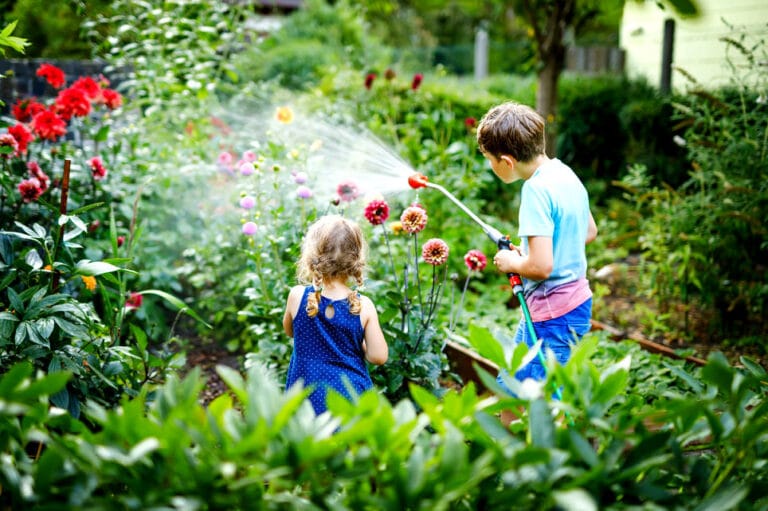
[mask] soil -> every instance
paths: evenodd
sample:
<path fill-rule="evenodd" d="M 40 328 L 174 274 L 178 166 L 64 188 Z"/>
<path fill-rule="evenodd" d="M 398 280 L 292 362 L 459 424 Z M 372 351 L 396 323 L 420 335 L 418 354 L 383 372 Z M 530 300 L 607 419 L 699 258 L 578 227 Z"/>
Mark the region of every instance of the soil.
<path fill-rule="evenodd" d="M 240 357 L 236 354 L 231 352 L 224 347 L 211 342 L 207 342 L 196 336 L 188 341 L 187 352 L 187 368 L 199 367 L 206 384 L 200 395 L 200 400 L 203 405 L 207 405 L 217 397 L 226 392 L 226 385 L 215 370 L 217 365 L 225 365 L 235 369 L 241 369 Z"/>

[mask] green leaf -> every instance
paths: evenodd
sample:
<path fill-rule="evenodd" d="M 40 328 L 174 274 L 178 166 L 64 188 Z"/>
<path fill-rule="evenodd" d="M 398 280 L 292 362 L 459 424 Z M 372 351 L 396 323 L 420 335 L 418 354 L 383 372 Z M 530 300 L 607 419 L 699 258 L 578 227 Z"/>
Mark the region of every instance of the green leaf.
<path fill-rule="evenodd" d="M 572 490 L 558 491 L 553 491 L 553 497 L 557 505 L 557 509 L 561 509 L 564 511 L 596 511 L 599 509 L 597 504 L 588 492 L 582 489 L 570 489 Z"/>
<path fill-rule="evenodd" d="M 32 374 L 33 368 L 31 363 L 24 361 L 13 365 L 9 371 L 0 378 L 0 397 L 5 398 L 9 397 L 11 392 L 15 389 Z"/>
<path fill-rule="evenodd" d="M 200 322 L 208 328 L 213 330 L 213 327 L 202 319 L 195 311 L 190 308 L 180 299 L 170 294 L 160 290 L 152 289 L 139 292 L 139 294 L 146 295 L 146 294 L 159 296 L 173 305 L 182 312 L 184 312 Z"/>
<path fill-rule="evenodd" d="M 239 372 L 229 367 L 222 365 L 216 365 L 216 372 L 243 404 L 248 403 L 248 397 L 243 377 Z"/>
<path fill-rule="evenodd" d="M 749 488 L 741 486 L 736 483 L 732 486 L 722 488 L 715 494 L 701 502 L 694 509 L 694 511 L 720 511 L 736 509 L 748 494 Z M 743 484 L 748 484 L 745 480 Z"/>
<path fill-rule="evenodd" d="M 43 262 L 39 254 L 36 249 L 31 249 L 26 253 L 25 258 L 25 262 L 31 267 L 36 270 L 42 268 Z"/>
<path fill-rule="evenodd" d="M 57 372 L 55 373 L 50 373 L 41 378 L 34 381 L 19 391 L 18 396 L 22 399 L 34 399 L 43 396 L 50 396 L 62 390 L 72 375 L 70 372 Z"/>
<path fill-rule="evenodd" d="M 141 353 L 142 359 L 146 359 L 146 350 L 148 343 L 148 339 L 146 333 L 140 328 L 136 325 L 130 323 L 129 327 L 136 340 L 138 349 Z"/>
<path fill-rule="evenodd" d="M 764 378 L 767 373 L 765 369 L 762 366 L 751 359 L 745 356 L 741 356 L 740 359 L 741 363 L 748 369 L 751 374 L 758 378 Z"/>
<path fill-rule="evenodd" d="M 548 448 L 554 447 L 555 443 L 555 431 L 553 419 L 548 405 L 546 401 L 542 399 L 537 399 L 530 404 L 530 425 L 531 443 L 536 446 Z"/>
<path fill-rule="evenodd" d="M 11 48 L 20 53 L 25 53 L 25 47 L 30 44 L 26 39 L 14 36 L 10 36 L 17 24 L 17 20 L 15 20 L 8 24 L 0 33 L 0 46 L 6 46 Z M 5 53 L 1 47 L 0 52 Z"/>
<path fill-rule="evenodd" d="M 591 467 L 596 466 L 600 461 L 592 446 L 579 432 L 574 429 L 568 429 L 568 436 L 574 451 L 579 455 L 579 457 Z"/>
<path fill-rule="evenodd" d="M 469 324 L 469 335 L 467 340 L 473 348 L 477 351 L 479 355 L 493 362 L 500 367 L 507 367 L 503 348 L 499 342 L 492 334 L 488 328 L 478 325 L 473 322 Z"/>
<path fill-rule="evenodd" d="M 91 276 L 95 276 L 122 270 L 125 271 L 131 271 L 129 270 L 123 269 L 108 263 L 96 261 L 82 260 L 76 264 L 76 274 Z"/>
<path fill-rule="evenodd" d="M 88 204 L 74 210 L 70 212 L 70 215 L 74 216 L 75 215 L 79 215 L 82 213 L 89 211 L 93 209 L 99 208 L 104 205 L 104 202 L 98 202 L 96 203 Z"/>

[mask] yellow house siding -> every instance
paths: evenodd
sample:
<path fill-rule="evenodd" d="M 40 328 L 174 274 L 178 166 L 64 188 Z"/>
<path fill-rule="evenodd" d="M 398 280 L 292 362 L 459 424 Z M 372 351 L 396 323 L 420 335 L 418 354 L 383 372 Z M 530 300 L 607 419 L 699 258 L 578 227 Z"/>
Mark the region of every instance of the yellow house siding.
<path fill-rule="evenodd" d="M 726 84 L 732 74 L 726 62 L 726 45 L 719 38 L 726 36 L 736 37 L 738 32 L 734 33 L 727 27 L 726 22 L 738 29 L 744 29 L 753 36 L 768 37 L 768 0 L 697 0 L 702 15 L 697 18 L 681 18 L 669 9 L 662 10 L 652 1 L 639 2 L 628 0 L 625 4 L 620 33 L 620 45 L 626 51 L 625 70 L 630 77 L 645 76 L 651 84 L 658 86 L 661 74 L 664 21 L 669 18 L 675 19 L 675 36 L 673 52 L 673 66 L 682 68 L 702 84 L 719 85 Z M 672 71 L 672 88 L 681 89 L 688 85 L 688 80 L 678 72 Z M 736 55 L 731 49 L 727 55 Z"/>

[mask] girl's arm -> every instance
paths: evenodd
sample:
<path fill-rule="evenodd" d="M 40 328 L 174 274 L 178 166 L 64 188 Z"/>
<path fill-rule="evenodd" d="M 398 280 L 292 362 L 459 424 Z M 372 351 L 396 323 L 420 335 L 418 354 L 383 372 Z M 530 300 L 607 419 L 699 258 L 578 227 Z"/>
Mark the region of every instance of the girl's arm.
<path fill-rule="evenodd" d="M 366 358 L 370 363 L 377 365 L 382 365 L 388 360 L 388 346 L 385 339 L 384 334 L 379 323 L 377 311 L 372 301 L 368 297 L 360 296 L 362 305 L 361 314 L 361 319 L 364 329 L 364 336 L 363 347 Z"/>
<path fill-rule="evenodd" d="M 303 286 L 295 286 L 290 291 L 287 300 L 283 320 L 283 325 L 285 333 L 290 337 L 293 337 L 293 320 L 298 310 L 299 305 L 300 305 L 303 292 Z"/>

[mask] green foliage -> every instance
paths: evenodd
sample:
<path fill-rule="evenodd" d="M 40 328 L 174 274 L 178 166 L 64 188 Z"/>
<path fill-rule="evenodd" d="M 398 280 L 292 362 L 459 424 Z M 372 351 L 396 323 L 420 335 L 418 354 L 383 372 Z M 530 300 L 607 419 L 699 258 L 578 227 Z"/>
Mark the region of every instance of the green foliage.
<path fill-rule="evenodd" d="M 685 129 L 682 138 L 691 161 L 692 169 L 687 180 L 677 188 L 654 186 L 644 166 L 633 167 L 621 183 L 638 205 L 639 229 L 649 291 L 664 312 L 676 312 L 675 303 L 683 305 L 675 322 L 683 332 L 709 335 L 721 338 L 747 337 L 764 334 L 766 298 L 765 274 L 766 232 L 762 220 L 766 213 L 766 172 L 768 168 L 767 125 L 765 111 L 765 79 L 748 67 L 742 73 L 734 74 L 734 85 L 712 91 L 695 88 L 675 105 L 679 122 Z M 691 308 L 703 310 L 706 322 L 694 325 L 688 316 Z M 763 44 L 755 44 L 749 52 L 754 66 L 766 50 Z"/>
<path fill-rule="evenodd" d="M 5 55 L 6 47 L 20 53 L 24 53 L 24 48 L 29 44 L 28 41 L 22 38 L 11 35 L 15 29 L 18 21 L 14 21 L 7 24 L 0 33 L 0 55 Z"/>
<path fill-rule="evenodd" d="M 13 48 L 12 57 L 17 58 L 19 53 L 31 58 L 87 59 L 92 57 L 91 47 L 82 33 L 81 22 L 85 17 L 94 15 L 98 12 L 105 12 L 108 8 L 109 0 L 69 1 L 52 3 L 45 0 L 17 0 L 12 2 L 9 10 L 4 12 L 4 19 L 18 24 L 18 31 L 23 34 L 28 43 L 26 48 Z"/>
<path fill-rule="evenodd" d="M 563 402 L 553 402 L 545 395 L 524 399 L 477 394 L 473 384 L 439 398 L 417 386 L 411 386 L 412 399 L 392 404 L 372 390 L 352 402 L 332 393 L 328 413 L 315 417 L 307 400 L 308 392 L 298 387 L 284 393 L 270 373 L 255 365 L 244 378 L 229 367 L 217 369 L 230 390 L 203 409 L 197 398 L 203 384 L 196 370 L 183 380 L 170 378 L 150 404 L 143 394 L 111 411 L 91 403 L 83 413 L 94 426 L 91 430 L 47 409 L 46 394 L 61 388 L 67 375 L 33 380 L 29 366 L 16 366 L 0 380 L 0 412 L 6 415 L 2 432 L 1 502 L 8 507 L 76 509 L 88 508 L 145 509 L 183 505 L 216 508 L 270 508 L 439 509 L 499 508 L 515 501 L 516 508 L 624 509 L 633 506 L 673 509 L 707 508 L 752 509 L 766 504 L 765 446 L 768 389 L 764 369 L 745 359 L 745 369 L 735 369 L 716 354 L 696 376 L 678 365 L 667 376 L 668 389 L 651 402 L 638 401 L 632 392 L 633 348 L 618 363 L 613 355 L 596 357 L 601 342 L 590 335 L 577 347 L 567 366 L 552 366 L 552 376 L 563 386 Z M 494 415 L 509 408 L 519 410 L 519 420 L 506 429 Z M 32 439 L 43 442 L 34 460 L 24 451 Z M 617 356 L 624 345 L 611 342 Z M 675 384 L 690 389 L 681 394 Z"/>
<path fill-rule="evenodd" d="M 229 58 L 232 52 L 239 48 L 245 35 L 243 31 L 234 29 L 235 24 L 244 22 L 246 10 L 241 5 L 207 0 L 194 0 L 187 2 L 164 2 L 162 8 L 153 8 L 152 3 L 138 0 L 118 0 L 112 2 L 108 13 L 99 13 L 83 26 L 94 43 L 95 54 L 108 60 L 115 71 L 121 73 L 122 87 L 129 92 L 135 106 L 141 110 L 144 116 L 153 118 L 153 122 L 170 132 L 181 132 L 190 120 L 196 120 L 205 101 L 216 89 L 221 79 L 236 80 Z"/>
<path fill-rule="evenodd" d="M 619 193 L 610 186 L 611 182 L 624 176 L 628 162 L 645 164 L 651 176 L 675 187 L 686 179 L 685 168 L 680 148 L 674 145 L 670 105 L 656 90 L 643 81 L 633 81 L 622 77 L 602 76 L 567 78 L 561 81 L 558 114 L 557 156 L 572 166 L 589 188 L 592 196 L 601 203 Z"/>
<path fill-rule="evenodd" d="M 242 81 L 273 81 L 286 88 L 293 90 L 307 90 L 316 86 L 329 69 L 348 68 L 359 70 L 374 68 L 385 57 L 383 47 L 370 36 L 357 9 L 352 7 L 347 1 L 336 2 L 332 5 L 323 0 L 313 0 L 305 3 L 300 10 L 285 18 L 280 27 L 259 43 L 252 45 L 236 56 L 234 62 Z"/>

